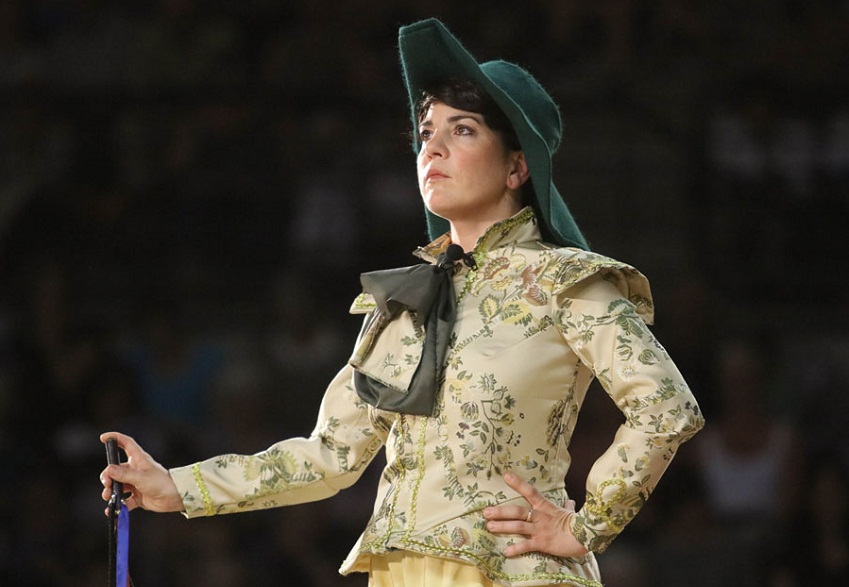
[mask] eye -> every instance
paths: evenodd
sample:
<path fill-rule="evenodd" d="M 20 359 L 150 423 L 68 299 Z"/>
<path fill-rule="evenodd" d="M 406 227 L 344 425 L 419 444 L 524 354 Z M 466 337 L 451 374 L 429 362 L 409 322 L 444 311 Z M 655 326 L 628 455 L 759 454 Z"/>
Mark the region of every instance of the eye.
<path fill-rule="evenodd" d="M 466 136 L 473 135 L 476 133 L 472 127 L 465 125 L 458 125 L 455 129 L 455 133 L 459 135 L 464 135 Z"/>
<path fill-rule="evenodd" d="M 425 142 L 429 140 L 432 136 L 433 135 L 433 131 L 429 129 L 424 128 L 419 130 L 419 138 L 420 142 Z"/>

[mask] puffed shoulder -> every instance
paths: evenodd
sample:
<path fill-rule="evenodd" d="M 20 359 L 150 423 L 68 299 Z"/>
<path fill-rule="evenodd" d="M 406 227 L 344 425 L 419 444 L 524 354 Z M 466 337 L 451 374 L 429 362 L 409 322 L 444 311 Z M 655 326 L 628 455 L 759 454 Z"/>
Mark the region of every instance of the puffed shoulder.
<path fill-rule="evenodd" d="M 556 256 L 558 266 L 555 279 L 554 294 L 560 294 L 580 284 L 586 283 L 589 278 L 597 276 L 614 285 L 627 300 L 634 304 L 637 312 L 647 324 L 652 324 L 654 319 L 654 304 L 648 279 L 639 271 L 630 265 L 599 254 L 574 248 L 556 248 L 549 251 Z"/>

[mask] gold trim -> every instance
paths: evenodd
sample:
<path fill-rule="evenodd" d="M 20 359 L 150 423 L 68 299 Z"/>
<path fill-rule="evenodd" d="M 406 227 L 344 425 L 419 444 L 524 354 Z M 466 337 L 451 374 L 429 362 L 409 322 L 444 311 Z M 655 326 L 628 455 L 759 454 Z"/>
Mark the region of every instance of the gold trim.
<path fill-rule="evenodd" d="M 418 470 L 418 475 L 413 483 L 410 508 L 410 516 L 407 524 L 407 528 L 402 539 L 403 543 L 408 543 L 416 524 L 418 496 L 419 491 L 425 472 L 424 464 L 425 460 L 426 436 L 428 421 L 427 417 L 417 418 L 421 427 L 416 450 L 416 467 Z"/>
<path fill-rule="evenodd" d="M 204 507 L 204 513 L 208 516 L 214 515 L 215 511 L 209 491 L 202 476 L 200 469 L 200 463 L 195 463 L 192 467 L 193 476 L 197 486 L 201 494 Z"/>

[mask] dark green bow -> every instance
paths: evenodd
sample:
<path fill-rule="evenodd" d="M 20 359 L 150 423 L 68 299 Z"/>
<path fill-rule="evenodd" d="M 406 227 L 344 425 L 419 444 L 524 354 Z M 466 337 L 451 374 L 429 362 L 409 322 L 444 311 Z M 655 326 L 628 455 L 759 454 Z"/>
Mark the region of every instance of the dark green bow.
<path fill-rule="evenodd" d="M 359 396 L 370 405 L 383 410 L 414 415 L 433 416 L 437 393 L 442 375 L 448 345 L 456 317 L 456 302 L 453 282 L 454 262 L 464 255 L 459 245 L 450 245 L 448 250 L 439 256 L 435 265 L 424 264 L 401 268 L 364 273 L 360 276 L 363 290 L 373 296 L 377 307 L 365 329 L 377 321 L 378 337 L 384 326 L 405 311 L 409 312 L 416 328 L 424 328 L 425 338 L 421 359 L 414 373 L 408 389 L 397 389 L 384 384 L 357 370 L 354 375 L 354 385 Z"/>

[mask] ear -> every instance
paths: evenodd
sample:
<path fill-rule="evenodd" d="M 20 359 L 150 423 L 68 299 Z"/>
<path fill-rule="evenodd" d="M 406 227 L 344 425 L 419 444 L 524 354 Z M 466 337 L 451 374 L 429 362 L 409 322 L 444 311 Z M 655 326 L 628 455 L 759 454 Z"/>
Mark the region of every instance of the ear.
<path fill-rule="evenodd" d="M 511 166 L 509 170 L 506 184 L 509 189 L 518 190 L 529 178 L 528 166 L 523 151 L 519 151 L 510 154 L 511 160 Z"/>

